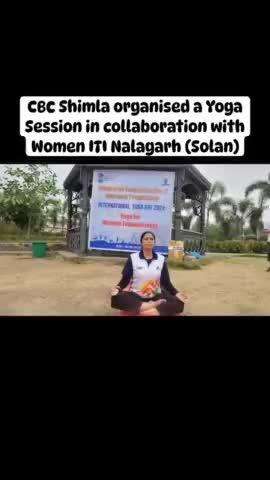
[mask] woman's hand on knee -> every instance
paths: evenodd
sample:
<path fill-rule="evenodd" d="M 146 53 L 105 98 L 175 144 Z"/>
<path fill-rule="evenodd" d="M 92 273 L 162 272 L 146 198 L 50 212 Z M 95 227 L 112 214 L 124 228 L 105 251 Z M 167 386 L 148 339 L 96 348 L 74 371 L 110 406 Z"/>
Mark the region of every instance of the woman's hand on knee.
<path fill-rule="evenodd" d="M 111 296 L 114 296 L 118 294 L 120 290 L 120 287 L 116 286 L 112 288 L 111 291 Z"/>
<path fill-rule="evenodd" d="M 176 297 L 184 303 L 186 303 L 188 300 L 188 298 L 186 294 L 182 292 L 183 293 L 178 292 L 176 295 Z"/>

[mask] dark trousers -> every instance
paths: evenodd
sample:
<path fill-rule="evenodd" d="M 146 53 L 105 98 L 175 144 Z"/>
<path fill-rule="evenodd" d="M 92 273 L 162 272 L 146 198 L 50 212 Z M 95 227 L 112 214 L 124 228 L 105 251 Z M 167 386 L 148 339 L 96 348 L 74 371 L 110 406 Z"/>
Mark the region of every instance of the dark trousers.
<path fill-rule="evenodd" d="M 141 306 L 143 302 L 154 301 L 161 299 L 165 299 L 167 300 L 156 308 L 161 316 L 174 315 L 178 313 L 182 313 L 184 309 L 184 304 L 181 300 L 174 296 L 164 289 L 162 289 L 162 293 L 158 294 L 154 297 L 150 299 L 145 299 L 139 296 L 137 293 L 133 292 L 122 291 L 115 295 L 111 297 L 111 307 L 117 309 L 132 312 L 134 312 L 134 314 L 138 314 Z"/>

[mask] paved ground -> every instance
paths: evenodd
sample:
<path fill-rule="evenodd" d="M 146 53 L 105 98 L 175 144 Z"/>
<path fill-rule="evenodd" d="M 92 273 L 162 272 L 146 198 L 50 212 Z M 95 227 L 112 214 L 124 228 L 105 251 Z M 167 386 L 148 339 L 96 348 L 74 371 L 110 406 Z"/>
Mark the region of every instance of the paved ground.
<path fill-rule="evenodd" d="M 125 259 L 92 259 L 86 263 L 80 264 L 57 258 L 34 259 L 28 254 L 18 256 L 0 255 L 0 315 L 114 315 L 115 311 L 110 308 L 110 289 L 120 278 Z M 224 260 L 215 260 L 213 264 L 205 266 L 199 271 L 171 270 L 171 280 L 179 290 L 183 290 L 190 296 L 190 302 L 186 309 L 190 315 L 270 315 L 270 273 L 266 271 L 267 263 L 265 258 L 254 258 L 234 257 Z"/>

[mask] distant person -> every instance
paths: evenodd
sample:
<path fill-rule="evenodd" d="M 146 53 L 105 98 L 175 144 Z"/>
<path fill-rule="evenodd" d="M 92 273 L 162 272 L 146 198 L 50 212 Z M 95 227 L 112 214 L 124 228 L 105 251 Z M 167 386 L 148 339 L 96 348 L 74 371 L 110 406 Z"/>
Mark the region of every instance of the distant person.
<path fill-rule="evenodd" d="M 184 294 L 179 293 L 172 284 L 170 280 L 167 264 L 164 256 L 154 251 L 155 239 L 154 232 L 147 231 L 142 234 L 140 239 L 142 247 L 140 252 L 132 253 L 129 257 L 122 272 L 122 278 L 118 284 L 112 288 L 111 295 L 111 307 L 117 309 L 135 313 L 136 314 L 149 314 L 165 316 L 170 315 L 176 315 L 182 313 L 184 309 L 184 304 L 187 298 Z M 129 285 L 128 292 L 123 290 Z"/>

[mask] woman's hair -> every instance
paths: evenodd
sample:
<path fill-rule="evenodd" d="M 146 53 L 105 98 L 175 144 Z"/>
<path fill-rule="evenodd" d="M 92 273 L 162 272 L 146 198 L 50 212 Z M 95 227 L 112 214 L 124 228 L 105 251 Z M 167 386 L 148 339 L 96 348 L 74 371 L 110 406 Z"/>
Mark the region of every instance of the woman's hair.
<path fill-rule="evenodd" d="M 140 241 L 142 244 L 143 237 L 147 234 L 151 234 L 153 237 L 155 242 L 155 239 L 156 241 L 155 234 L 151 231 L 147 231 L 143 232 L 141 236 Z"/>

